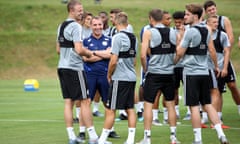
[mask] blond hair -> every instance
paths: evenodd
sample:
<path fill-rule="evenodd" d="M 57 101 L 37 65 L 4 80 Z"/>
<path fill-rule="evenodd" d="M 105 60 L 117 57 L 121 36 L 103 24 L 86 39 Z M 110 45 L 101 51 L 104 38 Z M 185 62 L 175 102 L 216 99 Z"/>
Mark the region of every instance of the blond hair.
<path fill-rule="evenodd" d="M 115 20 L 116 24 L 127 25 L 128 25 L 128 17 L 127 13 L 123 12 L 120 12 L 116 14 Z"/>

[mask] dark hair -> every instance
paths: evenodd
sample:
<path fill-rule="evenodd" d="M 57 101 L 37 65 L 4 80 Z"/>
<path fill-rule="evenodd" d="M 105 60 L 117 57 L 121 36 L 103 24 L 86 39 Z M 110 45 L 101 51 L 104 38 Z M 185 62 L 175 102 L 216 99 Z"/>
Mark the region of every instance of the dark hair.
<path fill-rule="evenodd" d="M 149 17 L 151 17 L 156 21 L 161 21 L 163 16 L 163 11 L 159 9 L 154 9 L 149 12 Z"/>
<path fill-rule="evenodd" d="M 185 13 L 182 11 L 177 11 L 175 12 L 174 12 L 172 16 L 174 20 L 175 19 L 184 19 L 184 17 Z"/>
<path fill-rule="evenodd" d="M 67 10 L 69 13 L 71 9 L 72 10 L 74 7 L 76 5 L 80 4 L 81 6 L 81 3 L 79 1 L 75 0 L 71 0 L 67 5 Z"/>
<path fill-rule="evenodd" d="M 198 16 L 198 18 L 201 18 L 203 11 L 203 9 L 201 5 L 195 4 L 189 4 L 185 6 L 187 10 L 193 14 Z"/>
<path fill-rule="evenodd" d="M 203 6 L 205 10 L 209 7 L 214 6 L 216 6 L 216 3 L 214 1 L 210 0 L 209 0 L 205 2 Z"/>
<path fill-rule="evenodd" d="M 114 14 L 112 13 L 116 14 L 120 12 L 122 12 L 122 10 L 117 8 L 116 9 L 112 9 L 110 10 L 110 14 Z"/>
<path fill-rule="evenodd" d="M 108 16 L 108 13 L 105 11 L 101 11 L 97 14 L 99 15 L 102 14 L 106 14 L 104 15 Z"/>
<path fill-rule="evenodd" d="M 163 14 L 169 14 L 169 12 L 164 10 L 163 9 Z"/>
<path fill-rule="evenodd" d="M 85 20 L 87 17 L 88 16 L 94 17 L 93 16 L 93 14 L 89 12 L 85 11 L 84 12 L 82 16 L 81 23 L 83 26 L 85 22 Z"/>
<path fill-rule="evenodd" d="M 84 11 L 82 18 L 84 19 L 88 16 L 92 16 L 93 18 L 93 14 L 87 11 Z"/>

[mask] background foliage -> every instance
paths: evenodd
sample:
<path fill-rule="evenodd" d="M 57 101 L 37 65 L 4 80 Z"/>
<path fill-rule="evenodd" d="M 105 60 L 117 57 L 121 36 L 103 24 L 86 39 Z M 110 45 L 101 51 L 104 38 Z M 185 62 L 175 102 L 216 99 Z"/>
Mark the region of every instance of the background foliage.
<path fill-rule="evenodd" d="M 55 51 L 56 31 L 57 27 L 67 16 L 66 5 L 61 3 L 61 0 L 40 0 L 42 1 L 34 0 L 14 0 L 8 1 L 4 0 L 0 0 L 0 52 L 0 79 L 15 79 L 31 77 L 46 78 L 56 78 L 56 68 L 58 57 Z M 128 13 L 130 22 L 133 26 L 137 37 L 142 27 L 143 26 L 148 23 L 148 12 L 153 8 L 160 8 L 168 11 L 172 13 L 177 10 L 184 10 L 185 5 L 190 2 L 199 3 L 199 0 L 170 0 L 166 1 L 162 0 L 153 0 L 149 1 L 143 0 L 103 0 L 101 5 L 95 5 L 93 0 L 82 0 L 85 10 L 89 11 L 96 15 L 100 11 L 105 11 L 109 12 L 111 8 L 120 8 Z M 240 35 L 239 20 L 239 9 L 240 1 L 236 0 L 216 0 L 218 9 L 220 15 L 226 15 L 231 19 L 234 30 L 235 40 L 234 48 L 231 55 L 236 69 L 238 72 L 240 68 L 238 59 L 239 51 L 236 44 L 238 40 L 238 35 Z M 140 61 L 138 61 L 137 69 L 139 72 Z"/>
<path fill-rule="evenodd" d="M 55 51 L 56 31 L 57 27 L 67 16 L 66 5 L 61 3 L 61 0 L 0 0 L 0 139 L 1 143 L 6 144 L 24 143 L 31 144 L 58 144 L 67 143 L 67 137 L 63 117 L 63 102 L 58 81 L 56 78 L 56 68 L 58 57 Z M 82 0 L 85 10 L 89 11 L 95 14 L 103 10 L 108 12 L 112 8 L 120 8 L 128 13 L 130 22 L 134 27 L 137 37 L 142 26 L 148 23 L 148 11 L 154 8 L 160 8 L 172 12 L 184 9 L 185 4 L 192 2 L 199 3 L 199 0 L 153 0 L 149 1 L 145 0 L 103 0 L 101 5 L 95 5 L 93 0 Z M 239 72 L 239 51 L 236 45 L 237 39 L 240 34 L 239 8 L 240 0 L 216 0 L 219 14 L 228 16 L 232 21 L 233 29 L 234 27 L 235 43 L 231 56 L 238 74 Z M 238 144 L 240 131 L 239 118 L 236 107 L 231 98 L 229 91 L 224 94 L 224 107 L 223 111 L 225 124 L 232 127 L 225 131 L 231 143 L 232 144 Z M 182 121 L 186 109 L 183 105 L 182 99 L 180 103 L 181 118 L 179 121 L 183 123 L 178 126 L 178 137 L 182 144 L 187 144 L 191 143 L 193 136 L 191 125 L 189 121 Z M 152 143 L 157 144 L 162 144 L 169 143 L 169 127 L 165 125 L 161 127 L 152 126 Z M 27 92 L 23 91 L 23 79 L 34 78 L 39 80 L 41 89 L 37 92 Z M 115 123 L 115 129 L 121 137 L 119 140 L 109 140 L 116 144 L 122 144 L 127 136 L 127 123 L 124 121 Z M 209 128 L 203 130 L 203 140 L 209 144 L 214 144 L 218 143 L 215 131 Z M 143 132 L 143 123 L 139 122 L 137 123 L 136 141 L 142 140 Z M 103 125 L 103 118 L 94 118 L 94 124 L 99 135 Z M 137 71 L 139 71 L 140 62 L 138 57 Z M 76 132 L 78 131 L 78 125 L 74 125 Z M 158 114 L 161 121 L 162 119 L 162 114 Z M 103 113 L 103 106 L 101 110 Z"/>

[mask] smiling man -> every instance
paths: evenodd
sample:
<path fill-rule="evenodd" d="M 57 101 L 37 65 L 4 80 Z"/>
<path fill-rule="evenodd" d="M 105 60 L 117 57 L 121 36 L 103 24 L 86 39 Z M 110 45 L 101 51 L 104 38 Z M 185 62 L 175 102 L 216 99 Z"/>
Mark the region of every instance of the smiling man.
<path fill-rule="evenodd" d="M 81 18 L 83 13 L 83 7 L 81 3 L 75 0 L 73 0 L 68 3 L 67 7 L 68 13 L 68 18 L 59 26 L 57 35 L 56 50 L 59 55 L 58 72 L 59 79 L 62 91 L 62 96 L 64 100 L 64 117 L 67 131 L 69 139 L 69 144 L 75 144 L 82 141 L 76 137 L 73 127 L 73 109 L 74 101 L 80 100 L 81 106 L 81 116 L 84 124 L 86 125 L 89 136 L 89 143 L 93 144 L 97 141 L 98 137 L 94 128 L 90 106 L 91 102 L 89 97 L 85 74 L 83 66 L 83 56 L 90 57 L 93 55 L 93 52 L 82 47 L 82 41 L 81 37 L 82 27 L 76 21 Z"/>
<path fill-rule="evenodd" d="M 226 32 L 227 35 L 230 42 L 230 54 L 234 43 L 234 38 L 232 26 L 231 22 L 229 18 L 225 16 L 222 16 L 218 15 L 217 10 L 217 5 L 213 0 L 209 0 L 205 2 L 203 6 L 204 6 L 205 12 L 207 16 L 207 17 L 216 16 L 218 17 L 218 25 L 217 29 L 220 31 L 222 31 Z M 231 91 L 232 97 L 236 105 L 237 105 L 239 114 L 240 114 L 240 92 L 237 85 L 236 79 L 236 75 L 234 67 L 231 61 L 231 59 L 228 64 L 227 75 L 224 80 L 224 81 L 227 85 L 230 91 Z M 219 108 L 220 106 L 221 111 L 219 111 L 219 117 L 222 117 L 222 106 L 223 100 L 221 99 L 219 99 L 219 104 L 220 102 Z"/>
<path fill-rule="evenodd" d="M 184 19 L 185 23 L 190 25 L 190 28 L 186 30 L 182 39 L 180 43 L 177 47 L 176 55 L 174 59 L 175 63 L 176 63 L 183 57 L 184 68 L 183 72 L 184 86 L 185 96 L 186 102 L 185 100 L 185 105 L 189 106 L 191 111 L 191 118 L 194 135 L 194 140 L 193 144 L 202 144 L 201 125 L 201 121 L 199 109 L 199 103 L 201 104 L 208 114 L 213 124 L 216 131 L 221 144 L 229 144 L 223 131 L 221 126 L 221 122 L 217 115 L 217 113 L 211 103 L 210 86 L 209 82 L 210 80 L 207 61 L 208 59 L 207 52 L 209 53 L 212 60 L 214 64 L 214 68 L 218 77 L 219 73 L 219 68 L 217 62 L 216 53 L 210 32 L 206 25 L 200 24 L 200 19 L 202 15 L 203 10 L 201 6 L 196 4 L 187 4 L 186 7 Z"/>

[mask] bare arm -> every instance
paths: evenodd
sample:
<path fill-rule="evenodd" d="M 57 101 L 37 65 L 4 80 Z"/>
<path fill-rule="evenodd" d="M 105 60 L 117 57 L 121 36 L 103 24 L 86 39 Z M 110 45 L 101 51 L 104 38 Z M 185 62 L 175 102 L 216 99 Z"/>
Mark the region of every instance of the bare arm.
<path fill-rule="evenodd" d="M 136 66 L 137 60 L 135 56 L 134 61 L 134 66 Z"/>
<path fill-rule="evenodd" d="M 210 36 L 210 40 L 208 46 L 208 50 L 211 58 L 214 64 L 216 73 L 217 73 L 217 77 L 219 77 L 220 71 L 218 67 L 217 59 L 216 52 L 212 38 Z"/>
<path fill-rule="evenodd" d="M 230 48 L 224 48 L 224 66 L 222 71 L 221 72 L 221 77 L 223 77 L 227 76 L 228 71 L 228 67 L 230 56 Z"/>
<path fill-rule="evenodd" d="M 187 49 L 188 48 L 183 48 L 179 45 L 181 44 L 179 44 L 176 49 L 176 54 L 174 58 L 174 64 L 178 64 L 177 63 L 184 55 Z"/>
<path fill-rule="evenodd" d="M 182 46 L 180 45 L 183 38 L 185 32 L 185 28 L 184 25 L 182 25 L 179 31 L 179 33 L 177 33 L 176 38 L 176 54 L 174 58 L 174 64 L 177 64 L 179 60 L 183 57 L 187 49 L 187 48 L 180 47 Z"/>
<path fill-rule="evenodd" d="M 84 56 L 83 59 L 85 62 L 94 62 L 99 61 L 105 59 L 110 59 L 111 55 L 110 50 L 112 49 L 110 48 L 105 49 L 107 50 L 103 50 L 91 51 L 93 52 L 93 56 L 89 58 L 88 58 Z"/>
<path fill-rule="evenodd" d="M 84 49 L 81 42 L 74 42 L 75 51 L 80 55 L 82 56 L 91 57 L 93 54 L 93 52 L 85 48 Z"/>
<path fill-rule="evenodd" d="M 230 47 L 230 52 L 234 43 L 234 38 L 232 26 L 231 21 L 226 17 L 224 21 L 225 29 L 226 32 L 228 36 L 231 46 Z"/>
<path fill-rule="evenodd" d="M 183 24 L 179 30 L 179 33 L 177 33 L 177 38 L 176 45 L 179 45 L 183 37 L 185 30 L 185 28 Z"/>
<path fill-rule="evenodd" d="M 94 55 L 95 55 L 104 59 L 110 59 L 111 55 L 111 48 L 110 47 L 105 50 L 100 50 L 94 51 Z"/>
<path fill-rule="evenodd" d="M 94 55 L 90 57 L 83 56 L 83 58 L 84 62 L 96 62 L 102 60 L 102 58 Z"/>
<path fill-rule="evenodd" d="M 60 53 L 60 46 L 59 42 L 56 42 L 56 51 L 59 56 Z"/>
<path fill-rule="evenodd" d="M 143 34 L 143 38 L 142 42 L 141 46 L 142 44 L 140 56 L 141 60 L 141 64 L 144 72 L 148 71 L 147 70 L 147 58 L 146 58 L 148 54 L 150 49 L 149 50 L 149 46 L 151 35 L 151 34 L 149 30 L 146 30 Z"/>
<path fill-rule="evenodd" d="M 107 77 L 109 84 L 111 81 L 111 79 L 112 75 L 115 70 L 117 64 L 118 58 L 118 56 L 114 54 L 112 54 L 110 60 L 108 68 L 108 72 Z"/>
<path fill-rule="evenodd" d="M 240 35 L 238 38 L 238 46 L 240 49 Z"/>

